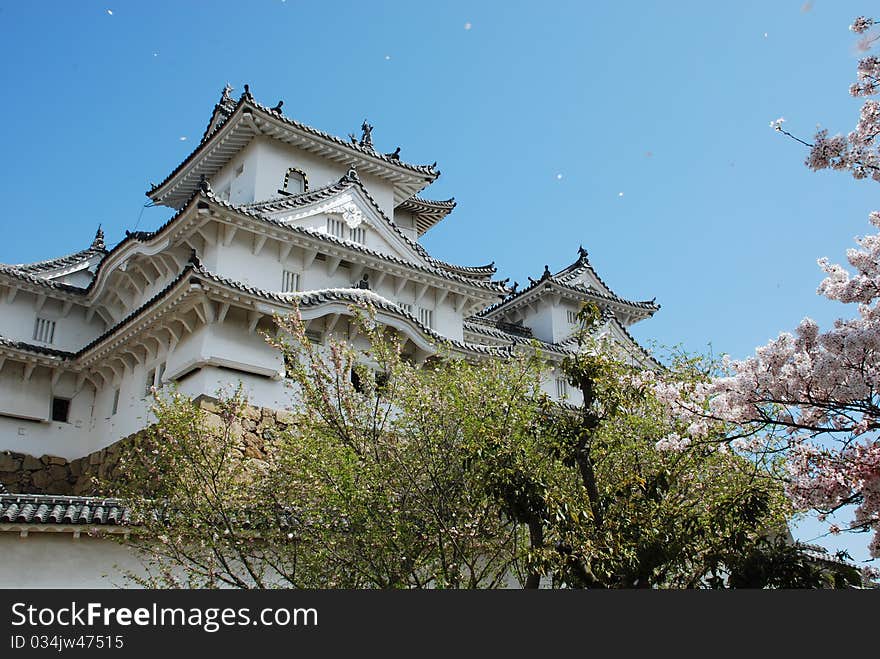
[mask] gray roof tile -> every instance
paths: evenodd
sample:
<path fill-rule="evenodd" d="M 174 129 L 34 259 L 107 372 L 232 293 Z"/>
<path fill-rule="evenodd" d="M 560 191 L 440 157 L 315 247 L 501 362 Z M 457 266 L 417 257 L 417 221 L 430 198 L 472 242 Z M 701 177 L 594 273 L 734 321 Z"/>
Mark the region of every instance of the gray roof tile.
<path fill-rule="evenodd" d="M 41 495 L 0 493 L 0 524 L 73 525 L 94 525 L 113 526 L 130 524 L 130 509 L 120 500 L 112 498 L 82 497 L 59 495 Z"/>

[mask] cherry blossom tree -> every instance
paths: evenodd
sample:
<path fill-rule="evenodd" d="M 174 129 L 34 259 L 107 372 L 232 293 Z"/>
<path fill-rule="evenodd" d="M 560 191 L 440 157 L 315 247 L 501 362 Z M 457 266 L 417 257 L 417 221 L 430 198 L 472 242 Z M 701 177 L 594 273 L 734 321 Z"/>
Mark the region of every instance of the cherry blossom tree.
<path fill-rule="evenodd" d="M 832 524 L 829 531 L 836 533 L 841 530 L 873 532 L 869 547 L 872 557 L 880 557 L 880 371 L 880 212 L 871 212 L 869 220 L 875 232 L 856 240 L 858 246 L 847 251 L 848 268 L 820 258 L 819 265 L 826 274 L 817 292 L 828 299 L 852 305 L 852 314 L 823 332 L 814 321 L 806 317 L 793 333 L 784 332 L 743 361 L 728 361 L 726 374 L 687 389 L 665 386 L 657 387 L 688 425 L 687 440 L 701 436 L 706 419 L 734 424 L 726 441 L 736 449 L 764 455 L 784 454 L 787 461 L 787 493 L 800 509 L 818 511 L 820 521 L 846 506 L 855 505 L 853 519 L 843 530 Z M 783 117 L 769 124 L 776 130 L 810 148 L 805 163 L 811 170 L 831 169 L 848 171 L 856 179 L 870 178 L 880 183 L 880 102 L 871 97 L 880 93 L 880 57 L 867 54 L 858 64 L 857 79 L 849 90 L 854 97 L 866 97 L 856 128 L 845 137 L 818 130 L 811 144 L 783 129 Z M 869 51 L 880 36 L 872 31 L 879 21 L 861 16 L 849 28 L 860 36 L 859 49 Z M 667 442 L 672 449 L 681 440 L 674 437 Z"/>

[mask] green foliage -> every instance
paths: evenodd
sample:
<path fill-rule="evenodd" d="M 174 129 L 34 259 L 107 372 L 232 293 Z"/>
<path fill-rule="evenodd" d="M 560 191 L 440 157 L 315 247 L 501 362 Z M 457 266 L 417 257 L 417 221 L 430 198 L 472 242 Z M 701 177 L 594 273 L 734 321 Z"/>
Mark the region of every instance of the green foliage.
<path fill-rule="evenodd" d="M 641 370 L 627 366 L 593 334 L 601 318 L 596 308 L 584 307 L 578 353 L 564 360 L 563 369 L 584 398 L 579 408 L 552 403 L 540 388 L 546 367 L 538 352 L 506 360 L 467 361 L 443 352 L 422 363 L 393 331 L 375 322 L 369 309 L 355 310 L 362 348 L 331 340 L 325 347 L 310 342 L 297 314 L 275 320 L 284 331 L 270 341 L 284 352 L 288 381 L 297 404 L 286 429 L 262 429 L 262 445 L 254 449 L 247 402 L 241 391 L 222 394 L 206 411 L 174 392 L 159 395 L 155 408 L 157 424 L 124 458 L 127 477 L 117 488 L 140 512 L 141 531 L 136 539 L 154 570 L 142 583 L 152 586 L 358 588 L 474 588 L 548 584 L 567 587 L 690 587 L 807 585 L 810 576 L 768 552 L 768 539 L 783 528 L 790 511 L 770 465 L 756 464 L 703 443 L 675 451 L 657 450 L 657 442 L 674 430 Z M 700 360 L 683 360 L 662 377 L 699 380 L 707 372 Z"/>

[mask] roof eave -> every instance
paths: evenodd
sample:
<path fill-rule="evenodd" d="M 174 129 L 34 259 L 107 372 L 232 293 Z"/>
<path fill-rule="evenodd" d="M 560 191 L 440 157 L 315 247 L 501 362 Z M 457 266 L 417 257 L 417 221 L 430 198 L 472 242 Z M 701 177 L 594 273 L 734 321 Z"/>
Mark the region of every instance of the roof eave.
<path fill-rule="evenodd" d="M 201 175 L 211 176 L 218 171 L 255 136 L 264 135 L 310 151 L 316 151 L 333 160 L 350 165 L 354 164 L 361 173 L 380 177 L 392 181 L 396 204 L 416 194 L 439 177 L 440 172 L 432 167 L 389 162 L 378 153 L 370 154 L 362 148 L 347 144 L 340 139 L 266 110 L 258 104 L 243 98 L 223 124 L 196 147 L 164 181 L 147 192 L 147 196 L 156 203 L 168 205 L 176 208 L 188 198 L 197 186 Z M 245 130 L 241 131 L 247 139 L 230 150 L 220 148 L 226 140 L 235 141 L 235 133 L 244 124 Z M 217 165 L 201 166 L 216 153 Z"/>
<path fill-rule="evenodd" d="M 553 287 L 557 287 L 557 292 L 572 298 L 579 299 L 585 302 L 590 301 L 599 301 L 613 307 L 625 308 L 635 315 L 650 317 L 660 309 L 658 305 L 647 307 L 642 305 L 654 303 L 638 303 L 619 298 L 612 299 L 601 294 L 595 294 L 588 291 L 578 291 L 569 286 L 556 282 L 550 279 L 541 280 L 511 297 L 498 303 L 492 308 L 484 313 L 484 317 L 489 318 L 499 315 L 504 311 L 509 311 L 528 304 L 534 297 L 541 297 Z"/>

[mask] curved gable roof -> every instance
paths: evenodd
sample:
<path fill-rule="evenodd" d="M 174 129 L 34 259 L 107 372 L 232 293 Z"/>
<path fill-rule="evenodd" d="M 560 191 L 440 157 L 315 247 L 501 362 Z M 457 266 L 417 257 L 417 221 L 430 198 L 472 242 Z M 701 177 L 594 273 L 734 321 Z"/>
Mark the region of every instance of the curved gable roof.
<path fill-rule="evenodd" d="M 218 171 L 256 135 L 264 134 L 307 150 L 321 152 L 322 156 L 332 160 L 354 164 L 367 173 L 391 180 L 395 188 L 395 197 L 398 202 L 410 197 L 438 178 L 440 174 L 435 165 L 418 165 L 407 163 L 392 155 L 381 153 L 368 146 L 340 138 L 287 117 L 277 109 L 269 108 L 255 101 L 247 90 L 233 106 L 222 98 L 215 108 L 202 141 L 162 182 L 152 187 L 146 194 L 155 202 L 179 208 L 198 187 L 201 176 L 212 176 Z"/>

